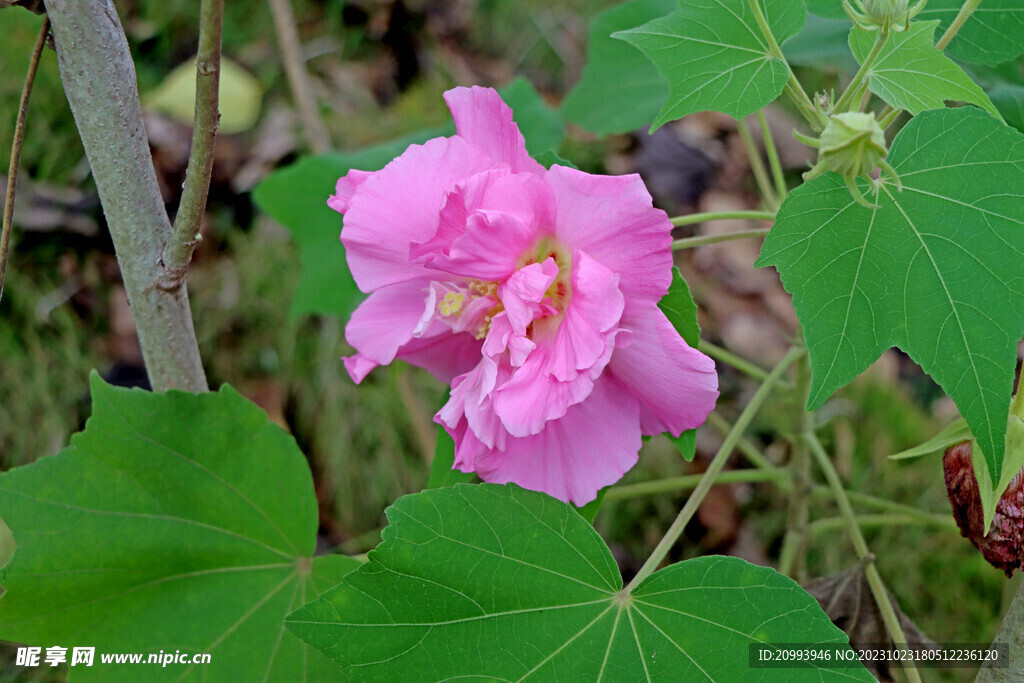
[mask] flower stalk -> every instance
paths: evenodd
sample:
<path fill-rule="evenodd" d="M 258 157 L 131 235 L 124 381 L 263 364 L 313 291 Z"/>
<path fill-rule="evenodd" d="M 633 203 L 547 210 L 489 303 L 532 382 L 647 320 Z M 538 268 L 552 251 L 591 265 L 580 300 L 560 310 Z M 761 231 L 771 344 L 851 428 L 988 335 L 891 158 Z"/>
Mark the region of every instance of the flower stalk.
<path fill-rule="evenodd" d="M 672 524 L 639 571 L 626 587 L 625 592 L 630 592 L 656 571 L 683 532 L 718 477 L 746 429 L 763 404 L 774 389 L 777 382 L 788 368 L 806 352 L 803 347 L 792 347 L 786 355 L 773 369 L 746 406 L 709 465 L 701 480 Z"/>

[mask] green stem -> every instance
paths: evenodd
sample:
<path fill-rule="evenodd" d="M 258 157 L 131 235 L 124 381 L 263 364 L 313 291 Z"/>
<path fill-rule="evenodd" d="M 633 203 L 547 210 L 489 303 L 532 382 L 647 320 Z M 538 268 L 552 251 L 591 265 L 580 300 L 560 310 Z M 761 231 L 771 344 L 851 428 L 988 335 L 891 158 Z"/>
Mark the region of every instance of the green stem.
<path fill-rule="evenodd" d="M 738 120 L 737 124 L 739 133 L 746 152 L 761 195 L 766 205 L 770 207 L 773 211 L 776 210 L 781 200 L 776 196 L 757 147 L 754 141 L 749 127 L 744 120 Z"/>
<path fill-rule="evenodd" d="M 744 437 L 737 444 L 738 449 L 746 458 L 750 464 L 759 469 L 784 474 L 786 471 L 776 467 L 767 459 L 765 455 L 758 450 L 748 438 Z M 728 435 L 732 428 L 732 426 L 716 412 L 712 411 L 708 416 L 707 423 L 713 428 L 724 436 Z"/>
<path fill-rule="evenodd" d="M 1021 384 L 1021 380 L 1024 380 L 1024 373 L 1022 373 L 1022 377 L 1018 384 L 1018 390 L 1011 403 L 1010 414 L 1024 420 L 1024 385 Z"/>
<path fill-rule="evenodd" d="M 866 83 L 872 68 L 884 48 L 889 36 L 887 30 L 881 29 L 875 43 L 844 93 L 836 103 L 834 111 L 838 113 L 849 111 L 851 106 L 859 99 L 861 87 Z"/>
<path fill-rule="evenodd" d="M 698 486 L 705 477 L 705 473 L 661 479 L 634 484 L 615 486 L 607 490 L 604 501 L 613 501 L 666 493 L 676 493 L 692 489 Z M 725 471 L 718 474 L 711 485 L 720 485 L 736 483 L 754 483 L 779 480 L 788 476 L 785 471 L 777 468 L 773 470 L 765 469 L 750 469 Z"/>
<path fill-rule="evenodd" d="M 729 351 L 701 338 L 698 349 L 702 352 L 715 359 L 733 367 L 747 375 L 762 382 L 768 379 L 768 372 L 751 362 Z"/>
<path fill-rule="evenodd" d="M 939 527 L 948 531 L 959 534 L 959 529 L 954 520 L 948 516 L 936 515 L 921 516 L 892 513 L 859 515 L 855 518 L 860 528 L 869 527 L 898 526 L 929 525 Z M 807 529 L 811 536 L 817 536 L 829 532 L 843 530 L 848 524 L 848 520 L 844 517 L 834 517 L 816 520 L 808 525 Z"/>
<path fill-rule="evenodd" d="M 880 127 L 885 131 L 897 119 L 902 110 L 891 106 L 887 105 L 885 109 L 879 114 L 878 119 Z"/>
<path fill-rule="evenodd" d="M 765 237 L 769 231 L 768 229 L 753 229 L 755 230 L 739 231 L 714 235 L 705 235 L 687 238 L 682 238 L 672 242 L 672 251 L 678 251 L 705 245 L 747 238 Z"/>
<path fill-rule="evenodd" d="M 220 115 L 218 107 L 221 53 L 221 40 L 223 28 L 223 0 L 201 0 L 199 42 L 196 64 L 196 82 L 195 111 L 190 154 L 180 203 L 172 228 L 172 236 L 162 259 L 164 271 L 160 286 L 169 291 L 179 288 L 184 283 L 195 247 L 201 238 L 200 229 L 206 206 L 213 165 L 216 136 Z"/>
<path fill-rule="evenodd" d="M 730 211 L 726 212 L 715 212 L 691 214 L 683 216 L 674 217 L 670 219 L 673 226 L 678 227 L 701 223 L 714 220 L 746 219 L 753 220 L 774 220 L 775 216 L 775 212 L 763 211 Z"/>
<path fill-rule="evenodd" d="M 800 440 L 795 440 L 792 445 L 792 458 L 789 466 L 793 485 L 790 494 L 786 530 L 780 555 L 779 572 L 788 576 L 795 577 L 804 571 L 804 561 L 809 538 L 808 524 L 809 518 L 809 502 L 812 485 L 810 470 L 810 456 L 808 446 Z M 805 405 L 809 394 L 811 380 L 809 366 L 805 357 L 798 363 L 796 384 L 801 406 Z M 813 412 L 803 411 L 801 419 L 801 434 L 813 430 L 814 425 Z"/>
<path fill-rule="evenodd" d="M 0 298 L 2 298 L 13 226 L 14 204 L 19 164 L 23 142 L 29 102 L 42 52 L 50 29 L 50 17 L 44 17 L 30 60 L 21 95 L 12 143 L 12 147 L 0 235 Z"/>
<path fill-rule="evenodd" d="M 772 32 L 758 0 L 747 0 L 760 30 L 767 43 L 771 56 L 783 62 L 786 66 L 788 73 L 788 79 L 784 90 L 807 121 L 817 132 L 823 130 L 827 122 L 824 116 L 817 110 L 792 70 Z"/>
<path fill-rule="evenodd" d="M 858 558 L 864 562 L 865 575 L 890 637 L 897 648 L 905 648 L 907 642 L 889 594 L 879 574 L 865 540 L 858 523 L 849 498 L 836 471 L 814 431 L 804 433 L 803 437 L 827 480 L 844 519 Z M 912 661 L 908 661 L 906 672 L 911 683 L 920 683 L 920 676 Z"/>
<path fill-rule="evenodd" d="M 634 578 L 625 588 L 625 592 L 629 593 L 645 579 L 654 573 L 682 534 L 686 526 L 702 502 L 731 455 L 737 443 L 757 412 L 773 390 L 777 381 L 791 364 L 806 352 L 802 347 L 793 347 L 771 372 L 752 397 L 709 465 L 700 482 L 664 536 Z"/>
<path fill-rule="evenodd" d="M 758 119 L 762 134 L 763 142 L 775 182 L 775 189 L 780 203 L 785 200 L 788 193 L 785 177 L 782 167 L 780 157 L 763 109 L 757 112 Z"/>
<path fill-rule="evenodd" d="M 966 0 L 958 14 L 954 20 L 936 44 L 936 48 L 940 50 L 944 50 L 957 34 L 962 27 L 970 18 L 981 3 L 982 0 Z"/>

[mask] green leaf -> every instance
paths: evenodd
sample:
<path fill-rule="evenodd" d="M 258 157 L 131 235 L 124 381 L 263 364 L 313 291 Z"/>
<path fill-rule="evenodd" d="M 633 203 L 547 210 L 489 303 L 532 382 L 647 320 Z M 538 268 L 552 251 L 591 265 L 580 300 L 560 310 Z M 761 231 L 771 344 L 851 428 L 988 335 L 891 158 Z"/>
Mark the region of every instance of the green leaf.
<path fill-rule="evenodd" d="M 806 7 L 809 12 L 820 17 L 832 19 L 847 19 L 846 15 L 843 9 L 841 0 L 805 0 Z"/>
<path fill-rule="evenodd" d="M 955 58 L 966 62 L 993 66 L 1012 59 L 1024 53 L 1024 5 L 1018 0 L 985 0 L 959 31 L 947 49 Z M 944 32 L 954 20 L 963 5 L 963 0 L 930 0 L 916 18 L 923 20 L 936 19 L 940 21 L 940 30 Z"/>
<path fill-rule="evenodd" d="M 678 3 L 674 0 L 631 0 L 603 11 L 594 18 L 588 33 L 587 61 L 581 79 L 565 98 L 561 110 L 563 117 L 589 131 L 601 135 L 629 132 L 649 125 L 663 105 L 668 93 L 668 84 L 651 62 L 633 46 L 611 37 L 613 33 L 634 28 L 673 11 Z"/>
<path fill-rule="evenodd" d="M 220 115 L 218 133 L 223 134 L 241 133 L 252 128 L 259 118 L 263 93 L 263 88 L 259 80 L 243 68 L 227 58 L 221 58 L 219 92 L 219 107 Z M 176 67 L 156 89 L 144 96 L 143 102 L 147 108 L 164 113 L 184 125 L 192 127 L 195 113 L 196 79 L 196 61 L 192 59 Z"/>
<path fill-rule="evenodd" d="M 1000 112 L 1007 123 L 1020 131 L 1024 132 L 1024 87 L 1015 85 L 999 85 L 989 93 L 991 100 Z"/>
<path fill-rule="evenodd" d="M 520 75 L 498 91 L 507 105 L 513 109 L 515 120 L 526 141 L 527 149 L 531 156 L 536 157 L 541 154 L 556 151 L 560 146 L 564 137 L 564 124 L 558 112 L 550 108 L 539 95 L 530 81 Z"/>
<path fill-rule="evenodd" d="M 323 680 L 337 676 L 337 667 L 282 629 L 285 615 L 332 585 L 360 564 L 351 558 L 332 556 L 313 559 L 318 521 L 317 505 L 307 462 L 289 435 L 268 420 L 264 412 L 228 387 L 199 396 L 175 391 L 161 394 L 110 387 L 92 375 L 93 417 L 63 452 L 0 475 L 0 515 L 13 531 L 18 548 L 4 572 L 4 593 L 0 603 L 0 638 L 43 646 L 95 646 L 98 652 L 166 652 L 211 653 L 211 664 L 158 667 L 102 665 L 97 654 L 93 668 L 74 667 L 74 678 L 109 680 Z"/>
<path fill-rule="evenodd" d="M 1020 178 L 1024 165 L 1024 136 L 977 109 L 964 107 L 926 112 L 912 119 L 895 139 L 888 159 L 905 185 L 899 193 L 887 179 L 874 199 L 880 208 L 871 210 L 854 202 L 841 177 L 829 173 L 794 190 L 783 204 L 757 264 L 777 266 L 804 328 L 812 369 L 812 385 L 807 408 L 818 408 L 831 394 L 869 366 L 885 349 L 895 345 L 906 352 L 953 397 L 995 472 L 1001 472 L 1007 416 L 1016 360 L 1016 345 L 1024 332 L 1024 191 Z"/>
<path fill-rule="evenodd" d="M 824 18 L 814 15 L 809 15 L 802 31 L 796 36 L 787 41 L 783 48 L 783 52 L 790 64 L 821 69 L 829 69 L 850 72 L 856 71 L 857 65 L 850 50 L 847 39 L 853 24 L 847 18 L 837 19 Z"/>
<path fill-rule="evenodd" d="M 427 488 L 439 488 L 472 481 L 476 476 L 472 473 L 465 473 L 459 470 L 453 469 L 454 462 L 455 446 L 454 442 L 447 432 L 443 427 L 438 426 L 437 431 L 435 448 Z"/>
<path fill-rule="evenodd" d="M 659 301 L 659 307 L 687 343 L 691 348 L 697 348 L 700 340 L 700 331 L 696 305 L 686 282 L 677 267 L 673 267 L 673 279 L 667 294 Z M 683 431 L 678 438 L 670 434 L 665 434 L 679 450 L 687 462 L 692 461 L 695 455 L 696 439 L 696 429 Z"/>
<path fill-rule="evenodd" d="M 652 129 L 691 113 L 707 110 L 723 112 L 739 119 L 764 107 L 781 94 L 789 76 L 789 69 L 785 62 L 771 56 L 747 0 L 689 0 L 668 16 L 653 20 L 639 27 L 613 34 L 638 48 L 655 64 L 670 86 L 668 99 L 655 120 Z M 790 0 L 758 0 L 762 4 L 770 29 L 779 43 L 799 33 L 806 19 L 804 3 Z"/>
<path fill-rule="evenodd" d="M 979 496 L 982 502 L 984 527 L 986 535 L 989 532 L 999 500 L 1024 466 L 1024 422 L 1014 415 L 1010 415 L 1007 426 L 1006 441 L 1006 454 L 1002 464 L 1001 472 L 998 478 L 992 475 L 987 458 L 981 453 L 982 457 L 978 457 L 979 453 L 978 443 L 973 444 L 972 457 L 976 479 L 979 484 Z"/>
<path fill-rule="evenodd" d="M 340 664 L 353 681 L 482 679 L 513 680 L 646 681 L 753 680 L 747 654 L 749 644 L 789 642 L 847 643 L 846 636 L 830 622 L 815 600 L 787 577 L 736 558 L 704 557 L 673 565 L 650 576 L 629 594 L 623 591 L 619 571 L 606 545 L 591 526 L 570 507 L 548 496 L 509 485 L 484 485 L 431 490 L 404 497 L 389 509 L 383 543 L 370 553 L 368 564 L 348 576 L 338 587 L 288 617 L 288 628 Z M 794 669 L 786 672 L 787 681 L 874 680 L 857 662 L 856 668 L 823 671 Z"/>
<path fill-rule="evenodd" d="M 337 180 L 353 168 L 369 171 L 379 170 L 411 144 L 421 143 L 433 137 L 454 133 L 451 127 L 419 133 L 406 138 L 352 153 L 335 153 L 306 157 L 292 165 L 271 173 L 255 188 L 254 199 L 258 207 L 288 229 L 298 248 L 303 273 L 293 298 L 290 314 L 293 318 L 306 314 L 334 315 L 346 319 L 364 297 L 353 280 L 347 266 L 344 248 L 340 240 L 343 217 L 326 205 L 327 199 L 334 191 Z"/>
<path fill-rule="evenodd" d="M 700 340 L 700 328 L 697 313 L 697 308 L 687 284 L 677 267 L 672 268 L 672 280 L 668 292 L 659 302 L 659 307 L 690 347 L 697 348 Z"/>
<path fill-rule="evenodd" d="M 893 460 L 902 460 L 913 459 L 939 452 L 943 452 L 948 448 L 959 443 L 971 440 L 972 436 L 966 422 L 961 418 L 949 424 L 936 435 L 918 446 L 887 456 Z"/>
<path fill-rule="evenodd" d="M 946 101 L 962 101 L 978 105 L 998 118 L 999 113 L 983 90 L 955 63 L 934 47 L 937 21 L 911 23 L 909 30 L 892 34 L 870 72 L 870 89 L 893 107 L 904 109 L 915 115 L 927 110 L 944 108 Z M 855 28 L 850 33 L 850 46 L 858 62 L 862 63 L 870 52 L 878 36 L 878 32 L 870 32 Z"/>

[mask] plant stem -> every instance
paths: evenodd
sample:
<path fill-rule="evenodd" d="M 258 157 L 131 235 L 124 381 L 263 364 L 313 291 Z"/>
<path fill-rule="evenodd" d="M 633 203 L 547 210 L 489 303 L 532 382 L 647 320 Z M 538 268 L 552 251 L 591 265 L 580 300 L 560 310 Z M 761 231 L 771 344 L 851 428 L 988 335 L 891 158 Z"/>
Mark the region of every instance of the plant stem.
<path fill-rule="evenodd" d="M 939 515 L 930 515 L 924 516 L 893 513 L 858 515 L 855 519 L 861 528 L 875 526 L 898 526 L 929 525 L 938 527 L 959 535 L 959 529 L 954 520 L 950 517 Z M 807 528 L 810 535 L 815 536 L 828 532 L 841 530 L 848 525 L 848 520 L 844 517 L 833 517 L 816 520 L 809 524 Z"/>
<path fill-rule="evenodd" d="M 819 131 L 823 130 L 827 122 L 822 114 L 817 110 L 792 70 L 772 32 L 758 0 L 747 0 L 760 30 L 768 45 L 769 52 L 771 56 L 785 63 L 788 73 L 788 79 L 784 90 L 797 108 L 814 130 Z"/>
<path fill-rule="evenodd" d="M 29 101 L 41 56 L 50 27 L 49 17 L 44 17 L 30 60 L 21 95 L 12 144 L 2 222 L 0 230 L 0 300 L 2 298 L 13 227 L 14 204 L 19 164 L 23 142 Z"/>
<path fill-rule="evenodd" d="M 858 558 L 864 562 L 864 571 L 875 600 L 892 641 L 897 648 L 906 648 L 907 642 L 889 594 L 879 574 L 871 555 L 859 526 L 849 498 L 836 471 L 814 431 L 804 432 L 803 437 L 827 480 L 844 519 Z M 909 680 L 913 683 L 920 683 L 920 676 L 912 661 L 908 661 L 906 672 Z"/>
<path fill-rule="evenodd" d="M 785 474 L 786 471 L 776 467 L 752 444 L 748 438 L 744 437 L 738 442 L 737 446 L 740 452 L 745 456 L 749 463 L 758 469 L 770 471 L 776 473 Z M 724 436 L 728 435 L 732 428 L 731 425 L 716 412 L 712 411 L 708 417 L 707 423 L 713 428 Z"/>
<path fill-rule="evenodd" d="M 860 98 L 860 88 L 866 83 L 872 67 L 884 48 L 889 36 L 888 30 L 880 29 L 879 34 L 873 46 L 845 91 L 835 105 L 834 111 L 838 113 L 849 111 L 851 106 Z"/>
<path fill-rule="evenodd" d="M 274 20 L 275 28 L 288 81 L 303 124 L 304 131 L 312 151 L 317 154 L 329 151 L 331 147 L 330 137 L 317 108 L 316 102 L 305 66 L 299 37 L 290 0 L 269 0 Z"/>
<path fill-rule="evenodd" d="M 802 347 L 792 347 L 783 359 L 778 363 L 758 389 L 737 420 L 733 428 L 725 439 L 696 488 L 664 536 L 634 578 L 625 588 L 626 593 L 630 592 L 656 570 L 681 535 L 724 467 L 737 443 L 761 406 L 773 390 L 777 381 L 791 364 L 806 352 Z"/>
<path fill-rule="evenodd" d="M 608 489 L 605 495 L 605 501 L 614 501 L 664 493 L 676 493 L 696 488 L 705 477 L 706 473 L 661 479 L 633 484 L 615 486 Z M 720 472 L 714 479 L 711 485 L 720 485 L 736 483 L 753 483 L 777 480 L 789 476 L 783 469 L 743 469 Z"/>
<path fill-rule="evenodd" d="M 171 228 L 157 182 L 141 111 L 134 67 L 120 20 L 111 0 L 47 0 L 46 7 L 52 23 L 59 66 L 64 88 L 91 166 L 131 306 L 151 386 L 158 391 L 177 389 L 198 392 L 208 389 L 198 349 L 185 286 L 169 291 L 159 286 L 160 271 L 159 262 L 171 237 Z"/>
<path fill-rule="evenodd" d="M 878 119 L 880 127 L 885 130 L 897 119 L 902 110 L 893 107 L 888 104 L 884 110 L 879 114 Z"/>
<path fill-rule="evenodd" d="M 776 196 L 757 147 L 754 141 L 749 127 L 744 120 L 737 120 L 737 128 L 746 152 L 761 195 L 766 205 L 771 208 L 773 213 L 777 208 L 781 199 Z"/>
<path fill-rule="evenodd" d="M 788 193 L 785 177 L 781 164 L 781 160 L 763 109 L 757 112 L 758 119 L 761 130 L 763 143 L 768 157 L 770 166 L 775 183 L 775 188 L 779 202 L 784 201 Z"/>
<path fill-rule="evenodd" d="M 736 240 L 738 239 L 762 237 L 768 235 L 769 229 L 753 229 L 755 230 L 739 231 L 714 235 L 705 235 L 687 238 L 682 238 L 672 242 L 672 251 L 678 251 L 705 245 Z"/>
<path fill-rule="evenodd" d="M 200 230 L 206 207 L 213 165 L 216 136 L 220 115 L 218 107 L 223 19 L 223 0 L 201 0 L 199 42 L 196 64 L 196 84 L 195 111 L 190 154 L 179 207 L 172 227 L 172 237 L 162 260 L 165 272 L 160 285 L 169 291 L 180 287 L 185 281 L 195 247 L 201 238 Z"/>
<path fill-rule="evenodd" d="M 715 212 L 691 214 L 683 216 L 674 217 L 670 219 L 673 226 L 678 227 L 706 222 L 716 220 L 747 219 L 752 220 L 774 220 L 775 216 L 775 212 L 765 211 L 730 211 L 726 212 Z"/>
<path fill-rule="evenodd" d="M 935 47 L 940 50 L 944 50 L 957 34 L 962 27 L 970 18 L 981 3 L 982 0 L 966 0 L 958 14 L 937 43 Z"/>
<path fill-rule="evenodd" d="M 790 493 L 786 530 L 780 555 L 779 572 L 795 578 L 804 572 L 804 561 L 809 538 L 808 524 L 809 518 L 809 501 L 812 485 L 810 470 L 810 456 L 808 446 L 799 439 L 792 442 L 792 453 L 790 467 L 792 486 Z M 801 407 L 805 405 L 810 388 L 810 370 L 805 356 L 797 365 L 796 385 Z M 800 434 L 813 430 L 814 426 L 813 412 L 802 411 Z"/>
<path fill-rule="evenodd" d="M 762 382 L 766 380 L 768 376 L 768 372 L 751 362 L 725 349 L 701 338 L 698 348 L 701 352 L 705 353 L 713 358 L 733 367 L 753 378 Z"/>

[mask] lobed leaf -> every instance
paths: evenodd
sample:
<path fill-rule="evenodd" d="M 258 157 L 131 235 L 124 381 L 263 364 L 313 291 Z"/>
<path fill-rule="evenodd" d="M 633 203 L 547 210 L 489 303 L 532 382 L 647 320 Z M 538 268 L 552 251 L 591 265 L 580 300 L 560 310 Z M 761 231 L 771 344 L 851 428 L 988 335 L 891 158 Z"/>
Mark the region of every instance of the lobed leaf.
<path fill-rule="evenodd" d="M 611 553 L 593 528 L 570 507 L 546 495 L 509 485 L 484 484 L 426 491 L 401 498 L 389 510 L 383 543 L 369 555 L 369 563 L 349 576 L 337 587 L 288 617 L 288 628 L 340 664 L 352 681 L 430 681 L 454 679 L 632 681 L 644 680 L 777 681 L 777 672 L 749 668 L 747 647 L 752 643 L 814 642 L 846 644 L 846 636 L 828 620 L 816 601 L 787 577 L 735 558 L 705 557 L 673 565 L 650 576 L 627 595 Z M 788 681 L 873 680 L 857 661 L 849 669 L 791 669 L 785 673 Z"/>
<path fill-rule="evenodd" d="M 1024 53 L 1024 5 L 1018 0 L 985 0 L 962 27 L 946 49 L 955 57 L 965 62 L 993 66 L 1012 59 Z M 963 0 L 930 0 L 916 18 L 923 20 L 936 19 L 940 21 L 940 30 L 944 32 L 952 23 L 963 5 Z"/>
<path fill-rule="evenodd" d="M 783 61 L 773 57 L 746 0 L 689 0 L 668 16 L 656 19 L 636 28 L 613 34 L 638 48 L 651 60 L 669 83 L 670 93 L 652 126 L 652 131 L 667 122 L 695 112 L 707 110 L 724 112 L 738 119 L 763 108 L 781 94 L 789 76 L 789 66 Z M 774 38 L 780 43 L 800 32 L 806 19 L 804 3 L 787 0 L 759 0 Z"/>
<path fill-rule="evenodd" d="M 589 131 L 601 135 L 629 132 L 650 124 L 664 103 L 668 92 L 668 84 L 651 61 L 632 45 L 612 38 L 613 33 L 637 27 L 653 19 L 669 14 L 679 4 L 674 0 L 633 0 L 604 10 L 593 19 L 588 34 L 587 60 L 581 79 L 565 98 L 561 110 L 563 117 Z"/>
<path fill-rule="evenodd" d="M 939 21 L 913 22 L 908 30 L 892 34 L 870 71 L 870 89 L 893 107 L 906 110 L 915 115 L 930 109 L 939 109 L 946 106 L 946 101 L 961 101 L 977 105 L 998 118 L 1000 114 L 983 90 L 955 63 L 934 47 L 934 34 Z M 862 63 L 870 52 L 879 33 L 854 28 L 849 35 L 850 46 L 858 63 Z"/>
<path fill-rule="evenodd" d="M 4 572 L 4 593 L 0 603 L 0 638 L 42 646 L 96 646 L 95 666 L 70 668 L 74 680 L 324 680 L 338 675 L 336 666 L 283 629 L 284 616 L 335 583 L 361 563 L 339 555 L 313 558 L 318 520 L 317 505 L 307 462 L 289 435 L 268 420 L 265 413 L 228 387 L 200 396 L 175 391 L 159 394 L 111 387 L 92 375 L 93 416 L 65 451 L 0 475 L 0 515 L 13 532 L 18 548 Z M 211 653 L 211 664 L 155 666 L 101 665 L 99 653 L 158 652 Z"/>
<path fill-rule="evenodd" d="M 794 189 L 782 206 L 756 265 L 776 265 L 806 334 L 813 376 L 808 408 L 816 408 L 893 345 L 908 353 L 953 398 L 984 452 L 995 485 L 1002 464 L 1008 411 L 1016 361 L 1016 345 L 1024 332 L 1024 188 L 1019 181 L 1024 167 L 1024 136 L 978 109 L 964 107 L 926 112 L 912 119 L 894 140 L 888 159 L 904 183 L 899 193 L 887 177 L 872 198 L 880 207 L 872 210 L 854 202 L 841 177 L 830 173 Z"/>

